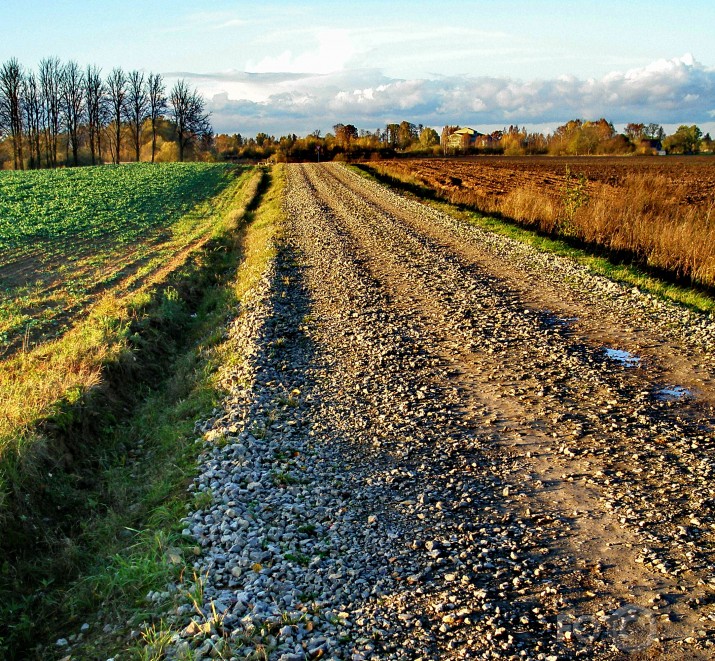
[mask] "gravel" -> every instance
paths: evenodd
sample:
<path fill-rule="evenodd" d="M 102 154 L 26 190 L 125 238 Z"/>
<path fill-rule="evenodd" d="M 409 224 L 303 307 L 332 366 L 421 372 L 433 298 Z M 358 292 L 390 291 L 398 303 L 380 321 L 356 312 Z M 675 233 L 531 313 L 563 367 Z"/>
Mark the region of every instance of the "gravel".
<path fill-rule="evenodd" d="M 464 252 L 464 247 L 568 289 L 587 304 L 613 307 L 617 316 L 686 342 L 694 361 L 709 362 L 715 331 L 713 321 L 596 277 L 577 265 L 468 226 L 430 208 L 393 194 L 338 165 L 288 165 L 287 233 L 276 258 L 229 331 L 242 360 L 223 375 L 232 392 L 210 419 L 196 424 L 203 450 L 192 491 L 201 507 L 187 516 L 184 534 L 198 546 L 194 603 L 180 606 L 174 616 L 183 624 L 168 656 L 175 659 L 192 649 L 198 657 L 294 659 L 616 658 L 640 649 L 669 658 L 709 658 L 715 626 L 713 547 L 714 526 L 712 410 L 692 396 L 663 400 L 648 369 L 613 361 L 567 320 L 527 304 L 506 281 Z"/>

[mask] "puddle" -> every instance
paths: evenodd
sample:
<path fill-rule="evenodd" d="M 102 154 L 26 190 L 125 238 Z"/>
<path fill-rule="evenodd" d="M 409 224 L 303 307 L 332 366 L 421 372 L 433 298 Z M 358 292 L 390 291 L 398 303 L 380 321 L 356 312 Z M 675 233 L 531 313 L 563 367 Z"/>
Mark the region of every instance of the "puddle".
<path fill-rule="evenodd" d="M 692 395 L 692 391 L 684 387 L 678 386 L 672 386 L 659 389 L 655 394 L 658 399 L 666 401 L 676 401 Z"/>
<path fill-rule="evenodd" d="M 636 367 L 641 363 L 641 358 L 634 355 L 627 351 L 614 349 L 605 347 L 604 350 L 608 358 L 620 363 L 625 367 Z"/>
<path fill-rule="evenodd" d="M 569 328 L 579 321 L 579 317 L 572 317 L 562 318 L 547 312 L 545 316 L 542 319 L 542 323 L 549 328 Z"/>

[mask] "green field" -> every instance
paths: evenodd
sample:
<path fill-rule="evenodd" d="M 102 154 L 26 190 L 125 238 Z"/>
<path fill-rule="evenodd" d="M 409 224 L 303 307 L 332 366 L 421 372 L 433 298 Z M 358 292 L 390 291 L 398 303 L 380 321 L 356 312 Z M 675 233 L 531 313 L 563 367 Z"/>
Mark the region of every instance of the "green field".
<path fill-rule="evenodd" d="M 49 337 L 58 337 L 72 325 L 72 318 L 120 281 L 134 281 L 136 287 L 151 267 L 147 263 L 172 250 L 204 231 L 201 217 L 186 215 L 189 210 L 225 189 L 240 171 L 224 164 L 140 164 L 26 172 L 0 172 L 0 342 L 5 356 Z"/>
<path fill-rule="evenodd" d="M 0 446 L 19 429 L 23 429 L 51 404 L 52 398 L 99 378 L 97 370 L 114 346 L 112 327 L 149 291 L 158 286 L 210 239 L 213 233 L 225 225 L 227 210 L 239 203 L 245 184 L 253 175 L 250 169 L 204 164 L 139 164 L 49 171 L 0 173 L 0 374 Z"/>
<path fill-rule="evenodd" d="M 95 241 L 106 242 L 109 237 L 118 243 L 132 242 L 149 228 L 169 224 L 197 203 L 217 193 L 229 183 L 232 177 L 231 166 L 192 163 L 158 164 L 139 164 L 22 172 L 18 171 L 0 171 L 0 264 L 6 264 L 25 254 L 55 252 L 58 245 L 70 247 L 73 253 L 79 246 Z"/>

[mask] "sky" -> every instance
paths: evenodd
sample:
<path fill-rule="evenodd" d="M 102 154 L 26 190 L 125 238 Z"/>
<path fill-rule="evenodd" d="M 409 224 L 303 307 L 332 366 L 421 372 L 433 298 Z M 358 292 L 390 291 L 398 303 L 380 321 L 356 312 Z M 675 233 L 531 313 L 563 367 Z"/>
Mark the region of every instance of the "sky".
<path fill-rule="evenodd" d="M 340 122 L 371 130 L 405 120 L 439 129 L 446 124 L 466 125 L 485 132 L 513 124 L 548 133 L 567 120 L 608 118 L 620 131 L 627 122 L 660 123 L 671 131 L 681 124 L 696 124 L 715 135 L 715 1 L 627 0 L 473 0 L 405 1 L 275 0 L 120 0 L 1 0 L 0 63 L 14 57 L 31 70 L 46 56 L 101 66 L 105 75 L 114 67 L 162 73 L 169 85 L 184 77 L 205 96 L 215 131 L 250 136 L 262 131 L 271 135 L 325 133 Z"/>

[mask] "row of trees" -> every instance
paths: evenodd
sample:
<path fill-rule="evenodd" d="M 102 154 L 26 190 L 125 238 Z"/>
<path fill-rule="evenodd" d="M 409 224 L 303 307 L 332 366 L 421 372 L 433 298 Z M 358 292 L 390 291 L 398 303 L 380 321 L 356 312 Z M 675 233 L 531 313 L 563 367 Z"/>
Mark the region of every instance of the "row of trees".
<path fill-rule="evenodd" d="M 332 133 L 322 136 L 318 130 L 305 137 L 299 137 L 294 134 L 277 138 L 260 132 L 255 138 L 245 138 L 239 134 L 215 136 L 214 153 L 217 159 L 242 160 L 272 159 L 277 161 L 296 160 L 385 158 L 401 153 L 412 155 L 434 155 L 458 152 L 518 155 L 534 154 L 573 155 L 652 153 L 662 151 L 684 154 L 713 151 L 715 146 L 709 135 L 703 136 L 698 126 L 681 126 L 673 135 L 667 135 L 660 124 L 629 123 L 623 133 L 617 133 L 611 123 L 602 118 L 596 121 L 571 120 L 548 135 L 513 126 L 484 135 L 478 134 L 469 146 L 456 148 L 447 145 L 449 136 L 461 127 L 456 125 L 443 127 L 441 137 L 434 129 L 405 121 L 390 124 L 374 131 L 358 129 L 354 124 L 335 124 Z"/>
<path fill-rule="evenodd" d="M 383 157 L 389 157 L 399 152 L 420 150 L 427 153 L 439 146 L 440 137 L 434 129 L 405 122 L 388 124 L 383 128 L 374 131 L 359 129 L 353 124 L 335 124 L 332 132 L 323 136 L 321 131 L 317 130 L 302 138 L 292 134 L 277 138 L 261 132 L 254 137 L 245 138 L 239 134 L 228 135 L 220 134 L 215 137 L 214 150 L 217 158 L 222 159 L 239 160 L 272 159 L 277 161 L 296 160 L 331 160 L 343 158 L 368 158 L 377 154 Z"/>
<path fill-rule="evenodd" d="M 42 59 L 37 71 L 26 70 L 14 57 L 0 66 L 0 135 L 10 146 L 13 169 L 53 168 L 62 165 L 80 165 L 80 153 L 85 151 L 87 163 L 95 164 L 108 160 L 118 164 L 123 157 L 139 161 L 147 132 L 150 137 L 150 161 L 155 162 L 161 129 L 170 121 L 172 136 L 178 147 L 178 158 L 183 161 L 190 145 L 206 141 L 212 132 L 203 97 L 184 80 L 178 80 L 167 96 L 165 82 L 160 74 L 114 69 L 103 79 L 101 69 L 93 65 L 82 68 L 74 61 L 63 63 L 56 57 Z"/>
<path fill-rule="evenodd" d="M 161 75 L 113 68 L 104 79 L 100 69 L 92 64 L 83 69 L 74 61 L 63 63 L 57 58 L 42 59 L 36 72 L 24 69 L 14 57 L 0 66 L 0 164 L 20 169 L 134 160 L 184 160 L 188 155 L 205 159 L 248 159 L 301 160 L 386 157 L 401 153 L 430 155 L 455 152 L 510 154 L 621 154 L 640 152 L 696 153 L 713 150 L 713 141 L 696 126 L 682 126 L 668 137 L 660 124 L 628 123 L 623 133 L 617 133 L 612 123 L 603 118 L 595 121 L 571 120 L 546 136 L 515 125 L 486 135 L 476 134 L 465 142 L 448 140 L 460 126 L 444 126 L 441 137 L 434 129 L 406 121 L 390 123 L 374 131 L 359 129 L 354 125 L 339 123 L 324 137 L 319 130 L 301 139 L 293 134 L 276 138 L 263 133 L 247 139 L 238 134 L 213 136 L 203 97 L 183 80 L 178 80 L 168 94 Z"/>
<path fill-rule="evenodd" d="M 474 146 L 474 151 L 484 148 L 509 155 L 538 154 L 570 155 L 617 154 L 642 153 L 646 154 L 662 152 L 677 154 L 694 154 L 702 151 L 713 152 L 713 143 L 709 134 L 703 135 L 700 127 L 682 125 L 671 135 L 667 135 L 661 125 L 654 123 L 628 123 L 623 133 L 618 133 L 611 122 L 603 118 L 596 121 L 572 120 L 557 128 L 552 134 L 530 133 L 524 128 L 515 126 L 478 138 Z"/>
<path fill-rule="evenodd" d="M 709 134 L 704 137 L 699 127 L 682 125 L 671 135 L 666 135 L 662 126 L 656 123 L 628 123 L 622 133 L 618 133 L 611 122 L 602 118 L 596 121 L 572 120 L 557 128 L 553 134 L 538 141 L 537 148 L 541 153 L 566 154 L 571 155 L 649 153 L 664 151 L 668 153 L 681 154 L 694 154 L 702 150 L 712 151 L 712 141 Z M 524 130 L 519 131 L 518 126 L 505 150 L 527 153 L 534 142 Z"/>

